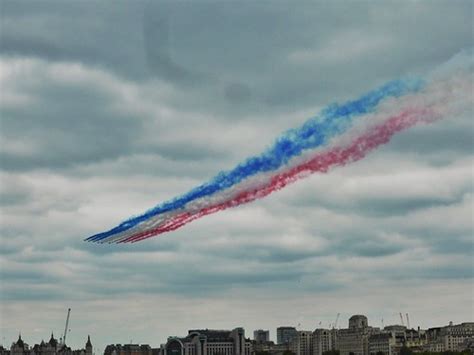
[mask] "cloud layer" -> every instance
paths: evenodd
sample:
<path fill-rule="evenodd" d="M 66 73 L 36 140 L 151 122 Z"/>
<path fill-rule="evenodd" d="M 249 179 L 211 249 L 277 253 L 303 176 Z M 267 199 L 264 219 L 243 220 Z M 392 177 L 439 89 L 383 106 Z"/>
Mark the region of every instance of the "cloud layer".
<path fill-rule="evenodd" d="M 373 325 L 406 310 L 420 326 L 473 319 L 465 310 L 472 308 L 473 246 L 472 146 L 473 138 L 472 113 L 404 133 L 367 159 L 325 175 L 316 175 L 262 201 L 201 219 L 177 232 L 136 245 L 99 247 L 82 242 L 83 238 L 186 190 L 268 146 L 279 132 L 298 125 L 330 103 L 355 97 L 387 80 L 413 74 L 423 75 L 462 49 L 472 45 L 472 1 L 455 1 L 456 7 L 443 1 L 369 4 L 309 3 L 296 7 L 282 2 L 275 6 L 245 2 L 239 6 L 229 3 L 119 3 L 113 8 L 105 5 L 11 2 L 1 1 L 0 111 L 1 214 L 0 285 L 0 329 L 8 345 L 20 329 L 31 344 L 62 328 L 66 307 L 73 307 L 70 344 L 80 347 L 90 331 L 101 348 L 110 343 L 132 340 L 159 345 L 168 335 L 184 333 L 187 328 L 247 326 L 247 332 L 257 328 L 300 323 L 308 329 L 333 321 L 335 314 L 367 313 Z"/>

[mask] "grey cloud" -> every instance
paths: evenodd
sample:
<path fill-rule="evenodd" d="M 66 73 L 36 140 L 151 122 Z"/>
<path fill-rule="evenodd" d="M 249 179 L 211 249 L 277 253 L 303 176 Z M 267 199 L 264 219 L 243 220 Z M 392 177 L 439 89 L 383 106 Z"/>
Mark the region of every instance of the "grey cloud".
<path fill-rule="evenodd" d="M 469 187 L 467 187 L 451 196 L 395 196 L 362 196 L 352 199 L 348 198 L 344 202 L 331 200 L 330 196 L 308 196 L 291 201 L 291 206 L 306 207 L 317 205 L 330 210 L 353 215 L 360 215 L 368 217 L 382 217 L 405 216 L 419 210 L 423 210 L 428 208 L 455 205 L 463 200 L 465 193 L 469 191 Z"/>
<path fill-rule="evenodd" d="M 115 158 L 131 149 L 133 137 L 141 130 L 141 122 L 135 119 L 110 110 L 110 100 L 102 93 L 92 88 L 78 87 L 49 83 L 34 94 L 38 97 L 36 103 L 13 109 L 2 109 L 2 136 L 7 141 L 18 141 L 31 146 L 31 153 L 25 156 L 7 152 L 2 153 L 1 162 L 4 169 L 13 170 L 23 170 L 33 168 L 44 168 L 63 167 L 90 161 L 98 161 L 109 158 Z"/>
<path fill-rule="evenodd" d="M 58 278 L 51 276 L 53 275 L 48 275 L 43 272 L 36 270 L 5 270 L 3 267 L 0 272 L 0 276 L 3 282 L 7 284 L 11 284 L 15 282 L 26 283 L 30 285 L 33 284 L 46 284 L 53 283 L 59 281 Z"/>
<path fill-rule="evenodd" d="M 435 125 L 428 127 L 423 127 L 423 130 L 414 130 L 409 133 L 395 137 L 390 145 L 390 149 L 400 151 L 405 153 L 414 152 L 421 155 L 429 155 L 435 153 L 439 154 L 445 149 L 453 154 L 462 155 L 468 155 L 472 153 L 474 146 L 474 127 L 472 122 L 467 125 L 453 125 L 451 121 L 449 125 Z"/>
<path fill-rule="evenodd" d="M 0 204 L 3 205 L 11 205 L 20 204 L 25 202 L 28 200 L 29 196 L 28 192 L 19 191 L 13 192 L 6 192 L 2 191 L 2 193 L 0 197 Z"/>
<path fill-rule="evenodd" d="M 141 24 L 144 9 L 140 6 L 130 6 L 125 2 L 118 4 L 112 11 L 106 4 L 96 4 L 76 3 L 66 5 L 57 1 L 49 1 L 32 5 L 26 2 L 10 2 L 2 1 L 2 18 L 3 16 L 1 39 L 1 50 L 4 54 L 35 56 L 51 60 L 69 60 L 78 61 L 107 68 L 112 68 L 128 77 L 145 77 L 147 73 L 144 58 L 135 54 L 143 51 Z M 104 42 L 95 40 L 99 37 L 104 38 Z M 73 16 L 79 13 L 83 16 Z"/>
<path fill-rule="evenodd" d="M 392 242 L 386 239 L 385 240 L 375 237 L 369 232 L 363 233 L 363 231 L 355 231 L 352 235 L 337 239 L 331 247 L 331 253 L 338 255 L 353 255 L 363 257 L 383 257 L 396 254 L 406 250 L 409 246 Z"/>
<path fill-rule="evenodd" d="M 33 192 L 31 187 L 25 182 L 20 179 L 16 178 L 12 176 L 5 176 L 1 175 L 0 178 L 0 205 L 5 206 L 14 206 L 23 204 L 28 201 L 29 201 Z"/>
<path fill-rule="evenodd" d="M 295 6 L 285 3 L 272 4 L 245 2 L 236 7 L 229 3 L 200 2 L 196 4 L 168 2 L 117 3 L 112 12 L 105 5 L 88 7 L 85 3 L 65 6 L 54 2 L 54 11 L 47 11 L 48 5 L 25 6 L 25 3 L 3 3 L 4 16 L 13 19 L 4 25 L 2 41 L 8 53 L 40 56 L 54 60 L 75 60 L 106 68 L 111 68 L 122 76 L 144 80 L 151 75 L 179 84 L 191 84 L 190 92 L 200 96 L 200 100 L 181 103 L 203 111 L 223 110 L 228 115 L 232 115 L 238 102 L 238 112 L 298 108 L 330 103 L 337 98 L 346 98 L 369 89 L 391 78 L 409 74 L 405 68 L 425 69 L 447 59 L 460 48 L 470 46 L 472 39 L 469 22 L 472 5 L 469 1 L 457 1 L 457 6 L 447 6 L 442 0 L 429 3 L 406 3 L 391 11 L 395 4 L 381 4 L 353 3 L 350 11 L 340 3 L 308 3 Z M 368 42 L 375 35 L 386 38 L 386 48 L 375 45 L 364 50 L 363 41 Z M 288 60 L 290 53 L 308 52 L 306 61 L 293 62 Z M 65 22 L 70 13 L 84 13 L 81 18 Z M 337 59 L 324 57 L 335 48 L 341 55 Z M 19 31 L 18 24 L 26 21 L 29 31 Z M 345 33 L 356 33 L 359 37 L 344 36 Z M 105 41 L 95 41 L 98 36 Z"/>
<path fill-rule="evenodd" d="M 433 251 L 440 254 L 444 254 L 449 253 L 463 255 L 471 256 L 474 251 L 474 241 L 472 241 L 472 235 L 468 234 L 462 235 L 451 235 L 449 236 L 443 235 L 439 238 L 431 238 L 430 244 Z"/>
<path fill-rule="evenodd" d="M 383 272 L 384 277 L 390 278 L 394 280 L 405 280 L 409 278 L 415 280 L 425 280 L 429 279 L 440 280 L 453 280 L 460 279 L 473 280 L 474 276 L 473 267 L 471 262 L 457 263 L 457 265 L 422 266 L 412 270 L 404 269 L 403 271 L 394 269 L 390 270 L 385 269 Z M 381 276 L 381 271 L 377 273 Z"/>
<path fill-rule="evenodd" d="M 88 72 L 92 76 L 87 80 L 75 82 L 74 65 L 63 65 L 62 70 L 71 71 L 62 82 L 60 78 L 50 78 L 41 71 L 55 71 L 43 62 L 37 62 L 32 65 L 33 77 L 22 74 L 15 76 L 17 82 L 9 88 L 12 93 L 20 93 L 28 96 L 28 102 L 22 105 L 7 105 L 1 109 L 3 143 L 0 159 L 4 170 L 54 169 L 73 168 L 122 158 L 142 155 L 151 157 L 156 156 L 178 162 L 193 163 L 200 161 L 222 159 L 228 157 L 229 153 L 205 142 L 187 139 L 192 128 L 185 129 L 186 133 L 179 141 L 166 139 L 165 134 L 173 127 L 156 127 L 157 133 L 149 132 L 150 115 L 159 120 L 159 114 L 153 113 L 141 114 L 121 111 L 117 106 L 122 105 L 120 94 L 93 80 L 107 80 L 106 72 Z M 169 123 L 181 131 L 180 121 Z M 169 171 L 168 164 L 165 169 Z"/>
<path fill-rule="evenodd" d="M 297 263 L 306 259 L 324 255 L 325 250 L 315 250 L 311 248 L 296 250 L 292 250 L 283 247 L 279 247 L 269 244 L 258 246 L 253 246 L 249 251 L 249 248 L 231 248 L 227 247 L 217 248 L 203 248 L 202 252 L 217 252 L 221 255 L 230 258 L 238 260 L 256 260 L 265 263 Z"/>
<path fill-rule="evenodd" d="M 32 289 L 28 287 L 21 287 L 12 289 L 8 287 L 6 288 L 2 288 L 2 291 L 0 293 L 0 298 L 3 302 L 14 301 L 28 301 L 35 300 L 37 301 L 64 300 L 65 296 L 63 292 L 55 290 L 51 288 L 37 289 Z"/>
<path fill-rule="evenodd" d="M 161 78 L 186 85 L 201 86 L 211 79 L 200 73 L 196 73 L 193 67 L 186 68 L 176 63 L 171 54 L 170 41 L 170 21 L 171 15 L 169 10 L 154 9 L 153 3 L 148 2 L 144 9 L 143 26 L 144 51 L 148 66 L 153 74 Z"/>

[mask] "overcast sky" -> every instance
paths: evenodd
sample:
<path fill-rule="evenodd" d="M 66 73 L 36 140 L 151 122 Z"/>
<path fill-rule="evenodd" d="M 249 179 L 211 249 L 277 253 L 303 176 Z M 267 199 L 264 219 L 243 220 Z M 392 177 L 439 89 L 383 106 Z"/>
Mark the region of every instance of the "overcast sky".
<path fill-rule="evenodd" d="M 140 342 L 158 346 L 170 335 L 183 335 L 192 327 L 224 328 L 245 327 L 249 337 L 255 328 L 270 329 L 273 339 L 278 325 L 291 325 L 310 330 L 333 321 L 339 311 L 341 327 L 352 314 L 367 314 L 371 326 L 399 323 L 398 312 L 409 313 L 412 325 L 425 327 L 473 320 L 473 120 L 468 115 L 407 131 L 362 161 L 324 175 L 315 175 L 261 201 L 203 218 L 175 232 L 132 245 L 93 245 L 82 240 L 187 190 L 269 146 L 281 131 L 297 126 L 329 104 L 355 98 L 393 78 L 426 74 L 464 48 L 473 46 L 473 1 L 376 1 L 294 2 L 286 1 L 236 2 L 32 2 L 0 1 L 0 75 L 1 94 L 0 159 L 1 166 L 0 341 L 9 347 L 20 331 L 30 345 L 62 332 L 68 306 L 72 308 L 68 343 L 74 347 L 84 346 L 88 334 L 99 353 L 110 343 Z"/>

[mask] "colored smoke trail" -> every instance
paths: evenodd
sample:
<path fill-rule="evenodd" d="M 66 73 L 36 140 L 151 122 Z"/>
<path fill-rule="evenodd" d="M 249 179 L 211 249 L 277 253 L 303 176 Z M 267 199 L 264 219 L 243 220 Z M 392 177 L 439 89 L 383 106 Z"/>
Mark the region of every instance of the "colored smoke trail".
<path fill-rule="evenodd" d="M 271 148 L 259 156 L 251 157 L 230 171 L 221 172 L 209 182 L 197 187 L 185 194 L 155 207 L 141 215 L 128 219 L 109 231 L 95 235 L 86 240 L 91 241 L 100 241 L 118 233 L 124 232 L 154 216 L 185 207 L 188 203 L 197 199 L 212 195 L 228 188 L 256 174 L 275 170 L 287 164 L 290 159 L 301 154 L 304 150 L 311 149 L 324 145 L 332 137 L 342 133 L 351 127 L 352 121 L 355 117 L 366 114 L 374 110 L 384 99 L 395 98 L 419 91 L 425 83 L 420 79 L 405 79 L 392 81 L 364 95 L 356 100 L 348 102 L 342 105 L 334 104 L 329 106 L 319 115 L 309 120 L 297 129 L 291 129 L 279 137 Z"/>
<path fill-rule="evenodd" d="M 251 158 L 230 171 L 221 173 L 209 182 L 183 195 L 162 204 L 137 217 L 129 219 L 111 230 L 90 237 L 85 240 L 101 243 L 117 243 L 136 242 L 157 235 L 175 230 L 201 217 L 262 198 L 304 177 L 317 172 L 325 173 L 332 168 L 345 165 L 363 158 L 371 151 L 388 142 L 394 134 L 420 123 L 428 123 L 438 119 L 455 116 L 473 108 L 473 71 L 474 67 L 472 51 L 467 51 L 453 61 L 449 62 L 433 73 L 428 81 L 421 85 L 421 81 L 395 81 L 358 99 L 340 106 L 334 105 L 323 110 L 322 114 L 310 120 L 301 127 L 287 132 L 279 138 L 271 148 L 259 156 Z"/>
<path fill-rule="evenodd" d="M 189 212 L 180 214 L 157 228 L 132 235 L 120 242 L 136 242 L 156 235 L 175 230 L 201 217 L 256 200 L 265 197 L 310 174 L 318 172 L 326 173 L 330 169 L 337 166 L 343 166 L 347 164 L 364 158 L 368 153 L 381 145 L 388 143 L 392 136 L 401 131 L 407 129 L 416 124 L 423 121 L 427 122 L 429 116 L 434 113 L 427 109 L 412 109 L 401 113 L 400 115 L 388 119 L 386 123 L 373 128 L 363 136 L 359 137 L 346 147 L 337 147 L 326 152 L 320 153 L 308 161 L 304 163 L 294 167 L 290 170 L 274 176 L 268 183 L 252 190 L 243 192 L 234 198 L 219 204 L 207 207 L 193 214 Z"/>

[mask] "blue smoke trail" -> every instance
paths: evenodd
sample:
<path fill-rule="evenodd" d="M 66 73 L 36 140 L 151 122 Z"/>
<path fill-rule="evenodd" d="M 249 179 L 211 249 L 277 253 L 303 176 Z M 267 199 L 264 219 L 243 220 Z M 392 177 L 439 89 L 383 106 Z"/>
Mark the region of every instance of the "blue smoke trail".
<path fill-rule="evenodd" d="M 97 234 L 86 239 L 88 241 L 98 241 L 127 230 L 155 215 L 182 208 L 189 202 L 202 197 L 208 196 L 228 188 L 253 175 L 274 170 L 288 163 L 290 159 L 301 154 L 304 150 L 316 148 L 327 143 L 328 139 L 344 132 L 350 127 L 352 118 L 369 113 L 384 99 L 390 97 L 399 97 L 408 93 L 416 92 L 424 86 L 424 82 L 420 79 L 405 79 L 392 81 L 377 89 L 370 92 L 355 100 L 341 105 L 333 104 L 324 109 L 319 115 L 308 120 L 299 128 L 288 130 L 277 139 L 273 146 L 259 156 L 251 157 L 231 170 L 222 172 L 209 181 L 195 188 L 181 196 L 154 207 L 143 214 L 129 219 L 109 231 Z"/>

